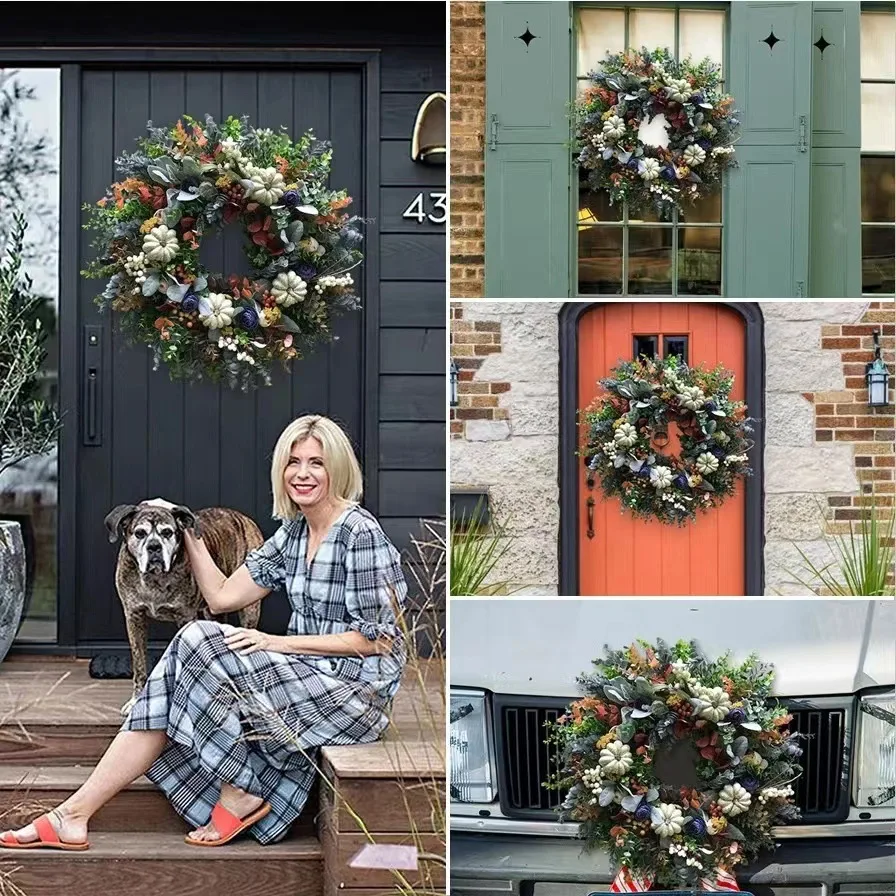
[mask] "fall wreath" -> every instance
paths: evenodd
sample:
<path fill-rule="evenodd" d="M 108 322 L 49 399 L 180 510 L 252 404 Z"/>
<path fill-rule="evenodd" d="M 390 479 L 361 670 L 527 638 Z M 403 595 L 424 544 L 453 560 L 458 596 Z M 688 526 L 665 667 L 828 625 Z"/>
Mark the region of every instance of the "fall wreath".
<path fill-rule="evenodd" d="M 719 67 L 707 58 L 699 63 L 675 60 L 666 49 L 609 54 L 596 70 L 589 73 L 589 82 L 575 108 L 575 133 L 579 164 L 586 170 L 588 186 L 594 191 L 608 191 L 611 203 L 626 201 L 630 212 L 653 207 L 662 219 L 720 188 L 724 170 L 735 166 L 733 145 L 739 128 L 732 97 L 723 92 Z"/>
<path fill-rule="evenodd" d="M 619 497 L 622 507 L 641 517 L 679 524 L 696 519 L 697 512 L 717 506 L 734 493 L 738 479 L 751 474 L 748 459 L 750 423 L 744 403 L 730 398 L 734 377 L 720 365 L 712 370 L 689 367 L 675 355 L 665 359 L 645 358 L 619 364 L 600 384 L 603 391 L 580 415 L 583 426 L 583 452 L 589 475 L 598 474 L 604 494 Z M 670 424 L 679 426 L 681 453 L 675 456 L 661 453 L 657 445 L 667 439 Z"/>
<path fill-rule="evenodd" d="M 665 889 L 738 889 L 732 871 L 737 865 L 754 860 L 761 850 L 774 848 L 772 824 L 799 819 L 792 785 L 801 773 L 799 734 L 789 731 L 790 713 L 770 699 L 774 671 L 753 655 L 738 665 L 727 655 L 713 661 L 704 656 L 695 642 L 639 642 L 624 650 L 606 649 L 604 659 L 594 661 L 594 669 L 577 680 L 585 695 L 548 727 L 548 739 L 558 753 L 559 770 L 545 786 L 566 793 L 560 809 L 562 819 L 577 821 L 588 848 L 607 848 L 618 870 L 613 890 L 647 890 L 653 882 Z"/>
<path fill-rule="evenodd" d="M 285 133 L 250 127 L 247 119 L 230 117 L 220 125 L 207 115 L 203 124 L 187 116 L 170 128 L 148 127 L 148 136 L 138 140 L 138 149 L 115 160 L 122 177 L 89 212 L 88 227 L 96 230 L 99 255 L 83 274 L 109 280 L 97 304 L 120 312 L 120 327 L 131 340 L 151 346 L 156 364 L 166 363 L 173 378 L 224 380 L 231 388 L 270 383 L 270 365 L 277 359 L 287 364 L 313 343 L 330 339 L 333 313 L 359 307 L 350 272 L 362 259 L 356 220 L 343 211 L 352 201 L 346 192 L 327 188 L 332 152 L 327 143 L 316 141 L 311 131 L 295 142 Z M 209 272 L 200 260 L 201 239 L 233 222 L 239 222 L 249 240 L 245 250 L 253 273 L 248 277 Z"/>

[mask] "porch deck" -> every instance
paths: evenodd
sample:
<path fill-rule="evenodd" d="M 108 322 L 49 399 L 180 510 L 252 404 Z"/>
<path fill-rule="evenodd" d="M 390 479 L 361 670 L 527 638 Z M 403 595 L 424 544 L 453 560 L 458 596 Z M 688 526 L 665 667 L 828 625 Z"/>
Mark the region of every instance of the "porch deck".
<path fill-rule="evenodd" d="M 444 670 L 441 662 L 423 660 L 410 663 L 394 704 L 392 722 L 383 740 L 375 744 L 323 748 L 319 764 L 326 779 L 284 842 L 263 848 L 245 839 L 215 850 L 195 850 L 182 843 L 187 826 L 148 780 L 141 777 L 94 816 L 91 827 L 92 848 L 84 853 L 28 851 L 8 855 L 0 851 L 0 876 L 18 867 L 10 880 L 31 896 L 54 892 L 64 880 L 73 894 L 117 890 L 125 873 L 133 896 L 163 890 L 175 896 L 211 891 L 213 883 L 233 882 L 248 893 L 263 892 L 269 896 L 299 892 L 317 896 L 347 889 L 360 896 L 393 891 L 392 872 L 350 868 L 350 859 L 367 840 L 351 814 L 361 817 L 374 842 L 415 844 L 420 852 L 444 854 Z M 130 681 L 90 679 L 87 660 L 17 656 L 0 664 L 0 828 L 14 827 L 65 798 L 82 783 L 121 725 L 120 707 L 130 696 Z M 445 871 L 438 861 L 420 867 L 416 881 L 422 892 L 441 890 Z M 222 868 L 215 862 L 237 858 L 244 861 Z"/>

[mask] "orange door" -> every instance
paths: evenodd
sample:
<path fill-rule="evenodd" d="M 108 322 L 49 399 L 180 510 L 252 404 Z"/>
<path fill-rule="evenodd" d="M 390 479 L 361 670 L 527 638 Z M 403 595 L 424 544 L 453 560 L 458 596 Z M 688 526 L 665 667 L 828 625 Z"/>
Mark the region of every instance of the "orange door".
<path fill-rule="evenodd" d="M 587 595 L 744 595 L 745 533 L 745 506 L 742 482 L 735 495 L 683 527 L 635 518 L 628 511 L 622 512 L 619 499 L 603 497 L 598 478 L 590 490 L 587 484 L 584 463 L 580 459 L 578 480 L 579 550 L 579 594 Z M 592 308 L 581 316 L 578 328 L 578 408 L 587 408 L 598 392 L 597 381 L 608 376 L 611 369 L 621 361 L 633 359 L 635 339 L 656 337 L 657 353 L 662 356 L 665 337 L 680 345 L 682 336 L 687 336 L 687 362 L 692 366 L 722 364 L 735 375 L 732 398 L 743 400 L 745 385 L 745 323 L 736 311 L 710 303 L 675 303 L 613 304 Z M 588 538 L 588 497 L 593 496 L 593 537 Z M 677 451 L 677 434 L 670 428 L 667 452 Z"/>

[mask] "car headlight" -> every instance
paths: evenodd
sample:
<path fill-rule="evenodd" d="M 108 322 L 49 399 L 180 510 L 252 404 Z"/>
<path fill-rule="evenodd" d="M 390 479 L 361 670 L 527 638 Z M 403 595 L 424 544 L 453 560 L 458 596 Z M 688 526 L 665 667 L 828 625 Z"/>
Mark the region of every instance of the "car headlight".
<path fill-rule="evenodd" d="M 858 711 L 855 774 L 855 803 L 857 807 L 866 808 L 896 805 L 896 692 L 869 695 L 860 697 Z"/>
<path fill-rule="evenodd" d="M 493 780 L 494 765 L 490 748 L 489 725 L 486 696 L 483 692 L 452 690 L 450 698 L 449 731 L 450 763 L 450 788 L 451 800 L 459 802 L 491 802 L 495 797 L 495 786 Z"/>

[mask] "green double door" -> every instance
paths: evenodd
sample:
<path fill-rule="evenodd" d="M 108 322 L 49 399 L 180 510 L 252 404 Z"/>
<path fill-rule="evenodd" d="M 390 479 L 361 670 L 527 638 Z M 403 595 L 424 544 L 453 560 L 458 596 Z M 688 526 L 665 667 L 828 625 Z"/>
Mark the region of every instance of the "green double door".
<path fill-rule="evenodd" d="M 859 3 L 739 0 L 729 6 L 726 86 L 741 113 L 741 137 L 736 148 L 737 168 L 728 175 L 724 196 L 723 294 L 742 298 L 830 296 L 845 297 L 859 295 L 859 95 L 858 50 Z M 577 295 L 576 246 L 572 245 L 577 198 L 569 115 L 573 94 L 573 3 L 532 1 L 486 3 L 485 292 L 487 297 L 564 297 Z M 819 35 L 829 43 L 820 50 Z"/>

